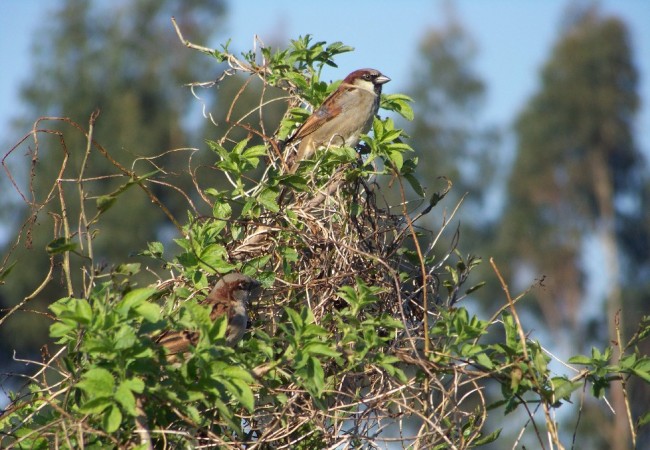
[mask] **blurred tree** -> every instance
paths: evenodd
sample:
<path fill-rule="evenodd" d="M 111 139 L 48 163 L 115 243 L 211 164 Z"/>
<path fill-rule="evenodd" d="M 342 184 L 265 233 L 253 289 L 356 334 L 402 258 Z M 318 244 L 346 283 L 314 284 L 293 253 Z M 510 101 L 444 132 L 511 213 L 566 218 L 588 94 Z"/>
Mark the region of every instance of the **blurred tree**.
<path fill-rule="evenodd" d="M 28 112 L 16 122 L 16 129 L 23 133 L 30 129 L 37 117 L 48 116 L 68 117 L 86 130 L 90 115 L 96 108 L 101 112 L 92 137 L 118 162 L 140 175 L 162 168 L 148 186 L 175 215 L 184 217 L 188 206 L 184 198 L 165 182 L 190 192 L 191 180 L 187 173 L 189 152 L 171 150 L 199 143 L 201 127 L 188 127 L 188 106 L 194 100 L 182 84 L 206 78 L 216 78 L 217 69 L 197 52 L 188 51 L 178 39 L 169 19 L 174 16 L 189 40 L 208 29 L 217 30 L 225 12 L 225 0 L 197 0 L 182 3 L 156 0 L 126 1 L 113 3 L 61 0 L 35 45 L 33 76 L 25 85 L 22 94 Z M 63 147 L 56 136 L 39 135 L 39 151 L 30 176 L 29 159 L 34 149 L 18 148 L 7 161 L 23 190 L 33 180 L 31 211 L 22 200 L 9 206 L 10 196 L 3 198 L 4 222 L 19 223 L 29 217 L 23 236 L 25 240 L 14 249 L 11 241 L 3 253 L 11 252 L 6 267 L 15 262 L 9 283 L 0 288 L 1 305 L 6 308 L 17 304 L 43 280 L 51 260 L 44 249 L 61 225 L 60 218 L 51 215 L 47 206 L 38 210 L 45 203 L 58 177 L 76 179 L 83 164 L 87 190 L 95 195 L 106 195 L 124 187 L 128 180 L 95 149 L 85 161 L 86 140 L 82 132 L 65 123 L 48 121 L 38 127 L 62 132 L 68 156 L 63 173 L 64 157 Z M 131 186 L 105 215 L 99 237 L 94 243 L 95 260 L 111 263 L 139 250 L 142 243 L 164 238 L 166 230 L 160 226 L 162 222 L 168 223 L 163 214 L 137 186 Z M 33 313 L 4 326 L 0 355 L 11 355 L 10 349 L 32 349 L 45 341 L 46 328 L 36 326 Z M 63 294 L 62 283 L 50 283 L 28 307 L 39 310 Z M 80 205 L 69 204 L 68 217 L 77 222 Z M 29 233 L 31 227 L 39 227 L 41 232 Z M 67 187 L 63 182 L 64 189 L 77 189 L 71 182 Z M 90 218 L 97 211 L 86 211 Z M 19 332 L 29 328 L 30 333 Z"/>
<path fill-rule="evenodd" d="M 644 187 L 638 192 L 638 196 L 632 204 L 619 219 L 617 226 L 619 241 L 625 258 L 622 262 L 622 279 L 625 283 L 622 289 L 622 297 L 625 303 L 622 314 L 625 336 L 632 336 L 638 332 L 639 321 L 650 317 L 650 256 L 650 174 L 646 171 L 640 170 L 639 178 Z M 632 400 L 631 405 L 633 417 L 640 417 L 648 413 L 648 405 L 650 405 L 650 390 L 647 385 L 633 378 L 628 385 L 628 397 Z M 650 448 L 650 426 L 640 427 L 637 439 L 637 448 Z M 650 355 L 650 341 L 646 339 L 636 344 L 641 354 Z"/>
<path fill-rule="evenodd" d="M 485 210 L 486 198 L 493 183 L 498 155 L 492 150 L 498 145 L 499 135 L 498 130 L 479 124 L 478 117 L 484 101 L 486 86 L 472 66 L 477 53 L 476 46 L 471 37 L 455 17 L 453 11 L 448 11 L 445 26 L 427 31 L 420 44 L 419 54 L 413 71 L 415 75 L 409 93 L 415 100 L 414 104 L 415 120 L 406 126 L 420 162 L 418 170 L 424 184 L 436 188 L 441 187 L 437 177 L 444 176 L 453 182 L 453 188 L 446 200 L 452 208 L 464 194 L 469 193 L 460 214 L 472 220 L 463 221 L 463 243 L 468 248 L 476 248 L 475 244 L 487 230 L 488 218 L 495 218 Z"/>
<path fill-rule="evenodd" d="M 617 341 L 615 323 L 623 306 L 621 282 L 627 282 L 621 271 L 620 255 L 625 255 L 623 224 L 639 231 L 643 225 L 635 218 L 640 212 L 628 205 L 638 204 L 643 160 L 634 142 L 632 127 L 638 106 L 637 75 L 626 26 L 618 18 L 602 16 L 594 6 L 571 9 L 561 36 L 542 72 L 540 89 L 517 119 L 515 129 L 518 142 L 518 152 L 509 184 L 507 206 L 500 230 L 497 250 L 508 258 L 510 276 L 516 280 L 528 279 L 531 274 L 544 274 L 541 288 L 535 290 L 534 297 L 547 325 L 556 330 L 566 327 L 573 331 L 571 339 L 578 349 L 593 338 Z M 581 262 L 588 259 L 585 252 L 596 248 L 602 256 L 602 263 L 597 265 L 605 275 L 605 306 L 600 315 L 585 314 L 586 268 Z M 612 427 L 596 427 L 612 449 L 630 448 L 622 392 L 617 388 L 610 393 L 616 414 Z M 586 336 L 584 331 L 590 319 L 596 322 L 597 335 Z"/>

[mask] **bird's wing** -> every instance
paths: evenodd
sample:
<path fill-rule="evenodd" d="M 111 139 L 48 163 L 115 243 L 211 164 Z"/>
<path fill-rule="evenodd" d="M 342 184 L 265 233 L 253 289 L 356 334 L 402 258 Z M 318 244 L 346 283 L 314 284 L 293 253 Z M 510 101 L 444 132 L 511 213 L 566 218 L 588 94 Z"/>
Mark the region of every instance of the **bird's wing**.
<path fill-rule="evenodd" d="M 232 308 L 229 308 L 229 303 L 222 301 L 220 301 L 213 304 L 210 316 L 213 321 L 217 318 L 226 314 L 228 314 L 228 320 L 232 314 Z"/>
<path fill-rule="evenodd" d="M 357 89 L 357 86 L 351 85 L 340 85 L 339 88 L 327 97 L 320 107 L 311 114 L 307 119 L 286 142 L 302 139 L 322 127 L 323 124 L 338 116 L 346 105 L 342 104 L 336 105 L 333 104 L 334 94 L 336 94 L 342 86 L 347 90 Z"/>
<path fill-rule="evenodd" d="M 190 345 L 196 345 L 199 337 L 198 333 L 194 331 L 184 330 L 180 331 L 168 331 L 164 332 L 156 339 L 156 343 L 166 348 L 170 356 L 184 353 L 188 349 Z"/>

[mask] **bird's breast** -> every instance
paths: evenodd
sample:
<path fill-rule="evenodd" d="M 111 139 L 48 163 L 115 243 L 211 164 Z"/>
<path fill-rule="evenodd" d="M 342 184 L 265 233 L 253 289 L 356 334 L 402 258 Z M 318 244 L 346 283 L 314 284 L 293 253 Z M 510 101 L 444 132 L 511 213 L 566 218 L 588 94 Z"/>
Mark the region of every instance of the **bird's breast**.
<path fill-rule="evenodd" d="M 238 302 L 233 308 L 231 317 L 229 318 L 226 338 L 227 344 L 233 346 L 242 338 L 246 331 L 248 318 L 245 306 L 242 302 Z"/>

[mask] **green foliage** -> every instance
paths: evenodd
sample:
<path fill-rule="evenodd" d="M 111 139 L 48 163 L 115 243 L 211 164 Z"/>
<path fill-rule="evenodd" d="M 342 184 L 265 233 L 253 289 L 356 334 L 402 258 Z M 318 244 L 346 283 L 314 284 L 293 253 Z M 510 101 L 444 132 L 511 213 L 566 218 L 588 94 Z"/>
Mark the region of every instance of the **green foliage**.
<path fill-rule="evenodd" d="M 613 352 L 611 347 L 607 347 L 603 353 L 598 348 L 592 348 L 591 356 L 578 355 L 570 358 L 569 362 L 573 364 L 584 365 L 588 372 L 587 378 L 592 384 L 593 395 L 598 398 L 602 397 L 612 381 L 622 376 L 625 377 L 632 375 L 640 378 L 650 384 L 650 357 L 640 355 L 636 352 L 625 356 L 619 359 L 617 363 L 612 363 L 612 356 Z"/>
<path fill-rule="evenodd" d="M 86 427 L 114 434 L 118 440 L 128 441 L 138 419 L 145 414 L 153 426 L 168 428 L 171 419 L 156 413 L 166 409 L 175 408 L 179 417 L 190 417 L 198 423 L 204 422 L 199 409 L 216 406 L 220 422 L 241 433 L 240 424 L 233 415 L 238 407 L 252 412 L 254 407 L 253 378 L 247 370 L 233 363 L 234 351 L 225 347 L 226 317 L 212 323 L 206 308 L 190 301 L 186 302 L 168 316 L 154 301 L 164 294 L 158 288 L 150 287 L 122 291 L 112 282 L 107 282 L 92 291 L 88 299 L 64 298 L 49 306 L 57 319 L 51 326 L 51 336 L 68 349 L 63 362 L 68 371 L 64 379 L 69 386 L 70 395 L 55 399 L 47 413 L 52 418 L 57 417 L 62 409 L 84 421 Z M 151 337 L 161 330 L 173 328 L 199 330 L 201 337 L 190 359 L 177 366 L 170 366 L 161 348 L 156 346 Z M 177 295 L 183 297 L 190 290 L 178 288 L 167 301 L 168 305 L 175 304 Z"/>
<path fill-rule="evenodd" d="M 328 45 L 323 41 L 312 43 L 313 36 L 307 35 L 291 41 L 288 49 L 274 51 L 271 47 L 265 47 L 260 51 L 271 68 L 269 82 L 273 85 L 289 82 L 293 84 L 302 91 L 320 92 L 321 96 L 320 100 L 323 100 L 327 84 L 317 82 L 317 78 L 310 83 L 305 77 L 305 72 L 309 77 L 320 76 L 323 66 L 337 67 L 333 58 L 340 54 L 353 51 L 353 48 L 340 42 L 336 42 Z M 250 52 L 243 55 L 245 60 L 255 68 L 257 67 L 255 54 Z M 224 53 L 220 53 L 217 57 L 228 58 Z"/>
<path fill-rule="evenodd" d="M 408 383 L 408 378 L 400 367 L 400 359 L 386 352 L 387 346 L 398 336 L 400 331 L 404 329 L 404 324 L 390 315 L 385 313 L 378 316 L 365 316 L 363 312 L 379 303 L 381 299 L 376 295 L 381 292 L 381 288 L 368 286 L 361 280 L 357 278 L 355 287 L 349 286 L 343 286 L 339 292 L 339 297 L 346 302 L 347 306 L 339 311 L 335 316 L 325 319 L 326 323 L 332 320 L 336 331 L 336 340 L 340 348 L 346 349 L 348 371 L 360 370 L 365 364 L 372 364 L 384 370 L 387 374 L 403 383 Z"/>

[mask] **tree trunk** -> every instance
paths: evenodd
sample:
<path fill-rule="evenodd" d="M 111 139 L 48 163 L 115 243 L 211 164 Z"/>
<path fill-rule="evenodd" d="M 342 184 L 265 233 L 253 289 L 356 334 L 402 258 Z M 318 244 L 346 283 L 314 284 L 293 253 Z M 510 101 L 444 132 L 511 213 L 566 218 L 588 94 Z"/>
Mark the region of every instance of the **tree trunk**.
<path fill-rule="evenodd" d="M 593 185 L 599 212 L 597 220 L 597 235 L 603 250 L 607 281 L 606 304 L 606 311 L 608 322 L 609 339 L 613 345 L 613 360 L 615 364 L 620 359 L 622 342 L 618 342 L 618 330 L 624 330 L 623 324 L 619 321 L 623 319 L 622 308 L 622 298 L 620 282 L 620 268 L 618 246 L 615 231 L 615 218 L 612 177 L 605 162 L 606 152 L 601 149 L 594 152 L 592 162 Z M 631 448 L 630 436 L 622 382 L 615 382 L 611 384 L 610 395 L 610 401 L 615 412 L 613 428 L 605 437 L 609 443 L 609 447 L 613 450 L 626 450 Z"/>

